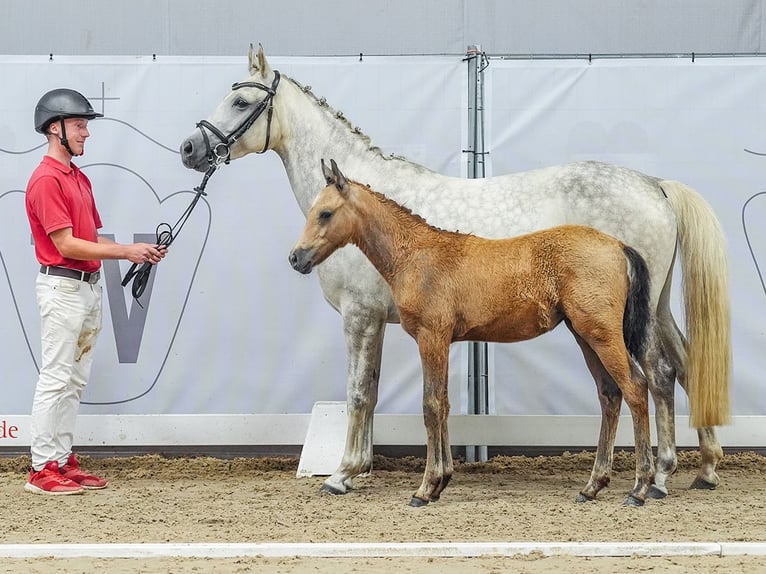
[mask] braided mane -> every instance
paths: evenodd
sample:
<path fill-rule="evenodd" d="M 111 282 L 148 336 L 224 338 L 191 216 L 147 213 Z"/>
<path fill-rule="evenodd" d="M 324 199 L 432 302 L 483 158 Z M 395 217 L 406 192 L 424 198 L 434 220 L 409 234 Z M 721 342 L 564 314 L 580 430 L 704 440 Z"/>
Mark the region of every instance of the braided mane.
<path fill-rule="evenodd" d="M 421 223 L 433 230 L 443 233 L 459 236 L 463 236 L 474 235 L 454 231 L 446 230 L 433 225 L 420 215 L 414 212 L 408 207 L 397 202 L 381 193 L 371 189 L 368 185 L 352 180 L 348 180 L 351 184 L 356 185 L 365 190 L 379 202 L 390 207 L 401 217 L 414 220 L 419 223 Z"/>
<path fill-rule="evenodd" d="M 345 116 L 342 111 L 337 110 L 328 104 L 324 97 L 317 97 L 312 91 L 310 86 L 305 86 L 296 80 L 288 76 L 283 75 L 283 79 L 287 79 L 291 83 L 295 85 L 298 89 L 312 98 L 314 102 L 318 107 L 322 108 L 324 112 L 336 119 L 346 126 L 351 134 L 361 139 L 369 150 L 379 155 L 379 157 L 385 160 L 396 160 L 405 162 L 415 167 L 423 168 L 418 164 L 414 163 L 403 156 L 392 153 L 388 154 L 384 154 L 383 150 L 378 146 L 373 144 L 370 137 L 363 132 L 359 127 L 353 125 Z"/>

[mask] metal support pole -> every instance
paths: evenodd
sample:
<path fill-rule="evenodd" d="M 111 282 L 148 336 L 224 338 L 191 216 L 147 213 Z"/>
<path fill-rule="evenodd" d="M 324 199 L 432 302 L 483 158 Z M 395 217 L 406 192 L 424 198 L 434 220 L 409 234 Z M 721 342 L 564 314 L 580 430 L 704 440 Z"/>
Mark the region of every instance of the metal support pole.
<path fill-rule="evenodd" d="M 468 178 L 485 178 L 484 119 L 484 80 L 483 76 L 486 65 L 486 57 L 479 45 L 471 45 L 467 47 L 466 60 L 468 67 L 468 139 L 466 151 L 467 155 Z M 488 369 L 488 346 L 486 342 L 469 342 L 468 371 L 468 414 L 489 414 Z M 466 447 L 466 462 L 487 461 L 487 446 L 470 446 Z"/>

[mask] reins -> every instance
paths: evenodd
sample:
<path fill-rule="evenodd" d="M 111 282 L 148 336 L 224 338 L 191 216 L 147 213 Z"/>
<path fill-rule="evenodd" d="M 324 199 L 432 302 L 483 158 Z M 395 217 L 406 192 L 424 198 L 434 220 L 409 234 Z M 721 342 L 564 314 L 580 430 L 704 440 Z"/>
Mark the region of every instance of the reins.
<path fill-rule="evenodd" d="M 156 230 L 157 246 L 170 246 L 188 219 L 201 196 L 207 195 L 204 191 L 209 179 L 219 166 L 230 162 L 231 146 L 248 130 L 264 111 L 267 111 L 266 135 L 263 149 L 259 153 L 264 153 L 268 148 L 270 141 L 270 132 L 273 113 L 273 99 L 280 81 L 280 73 L 274 69 L 274 78 L 270 87 L 257 82 L 249 81 L 232 84 L 232 91 L 247 87 L 257 88 L 267 92 L 265 96 L 239 126 L 227 135 L 207 120 L 201 120 L 195 126 L 200 129 L 206 148 L 206 157 L 210 166 L 204 175 L 201 184 L 194 188 L 195 195 L 190 204 L 173 226 L 163 222 L 158 225 Z M 139 299 L 144 292 L 149 281 L 153 264 L 148 261 L 139 266 L 134 262 L 120 284 L 124 287 L 133 279 L 131 291 L 134 299 L 141 306 Z M 211 147 L 209 138 L 206 130 L 211 132 L 220 142 Z"/>
<path fill-rule="evenodd" d="M 189 218 L 200 198 L 206 194 L 204 190 L 210 178 L 220 164 L 213 163 L 205 173 L 200 185 L 194 188 L 195 195 L 189 205 L 173 226 L 164 222 L 157 225 L 156 232 L 156 245 L 169 247 L 173 242 Z M 147 286 L 154 265 L 149 261 L 145 261 L 139 268 L 137 263 L 133 263 L 120 284 L 124 287 L 133 279 L 131 291 L 134 299 L 141 306 L 139 299 Z"/>

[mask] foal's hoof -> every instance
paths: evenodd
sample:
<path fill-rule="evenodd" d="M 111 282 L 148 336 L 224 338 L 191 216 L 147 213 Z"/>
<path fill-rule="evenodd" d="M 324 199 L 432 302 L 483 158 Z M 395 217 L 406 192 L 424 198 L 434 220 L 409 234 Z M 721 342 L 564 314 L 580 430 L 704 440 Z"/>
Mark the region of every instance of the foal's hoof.
<path fill-rule="evenodd" d="M 576 498 L 576 502 L 579 503 L 594 502 L 595 498 L 594 497 L 590 497 L 582 493 L 579 493 Z"/>
<path fill-rule="evenodd" d="M 413 496 L 409 504 L 412 507 L 422 507 L 427 505 L 429 501 L 416 496 Z"/>
<path fill-rule="evenodd" d="M 712 490 L 716 489 L 718 483 L 713 483 L 709 482 L 698 476 L 695 479 L 689 488 L 691 489 Z"/>
<path fill-rule="evenodd" d="M 631 494 L 627 496 L 623 504 L 624 506 L 641 507 L 646 503 L 643 500 L 639 499 Z"/>
<path fill-rule="evenodd" d="M 649 489 L 647 493 L 647 498 L 658 500 L 663 499 L 668 496 L 668 492 L 666 488 L 662 488 L 655 485 L 652 485 Z"/>
<path fill-rule="evenodd" d="M 334 495 L 341 495 L 346 494 L 346 491 L 333 486 L 326 484 L 328 483 L 324 483 L 320 489 L 320 493 L 328 493 Z"/>

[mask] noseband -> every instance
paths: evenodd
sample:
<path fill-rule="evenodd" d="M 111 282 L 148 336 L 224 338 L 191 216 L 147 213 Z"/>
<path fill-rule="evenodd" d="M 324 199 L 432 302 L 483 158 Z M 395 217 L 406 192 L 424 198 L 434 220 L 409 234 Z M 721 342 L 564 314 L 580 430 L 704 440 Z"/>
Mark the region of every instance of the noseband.
<path fill-rule="evenodd" d="M 270 138 L 270 130 L 273 112 L 273 101 L 280 79 L 280 73 L 274 70 L 274 79 L 270 87 L 257 82 L 240 82 L 232 85 L 232 91 L 248 87 L 258 88 L 266 92 L 266 96 L 261 100 L 239 126 L 227 135 L 207 120 L 202 120 L 195 125 L 200 129 L 206 148 L 206 158 L 211 166 L 230 162 L 231 146 L 247 131 L 263 112 L 267 110 L 267 120 L 266 137 L 263 149 L 259 153 L 263 153 L 268 149 Z M 211 147 L 206 129 L 219 138 L 219 143 Z"/>

